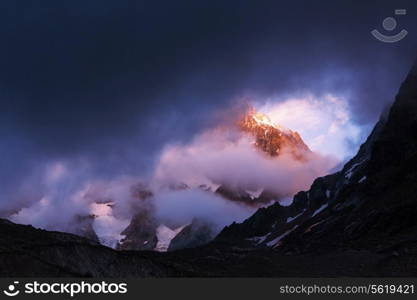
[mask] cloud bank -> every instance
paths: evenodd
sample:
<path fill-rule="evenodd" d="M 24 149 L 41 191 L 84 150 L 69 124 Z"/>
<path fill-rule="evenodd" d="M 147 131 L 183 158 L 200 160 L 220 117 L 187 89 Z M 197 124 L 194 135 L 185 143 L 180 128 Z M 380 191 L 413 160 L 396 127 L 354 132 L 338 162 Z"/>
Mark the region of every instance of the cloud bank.
<path fill-rule="evenodd" d="M 77 217 L 84 216 L 93 216 L 91 220 L 92 227 L 104 244 L 114 247 L 133 216 L 142 210 L 149 211 L 160 223 L 182 225 L 189 224 L 195 218 L 206 221 L 213 226 L 216 233 L 223 227 L 235 221 L 242 221 L 264 203 L 246 205 L 228 200 L 213 192 L 221 185 L 249 191 L 262 190 L 274 193 L 277 201 L 291 196 L 300 190 L 307 189 L 315 178 L 325 174 L 337 163 L 336 159 L 316 153 L 306 153 L 306 160 L 300 161 L 284 150 L 278 157 L 270 157 L 255 147 L 253 136 L 239 132 L 235 128 L 217 127 L 213 129 L 208 129 L 197 135 L 189 143 L 168 145 L 163 149 L 155 166 L 152 178 L 145 184 L 141 178 L 128 176 L 118 176 L 111 178 L 99 178 L 90 173 L 89 165 L 84 162 L 58 162 L 48 165 L 39 179 L 42 183 L 41 193 L 32 195 L 32 199 L 10 216 L 12 221 L 47 229 L 76 232 L 79 225 Z M 136 193 L 138 189 L 147 193 L 145 198 Z"/>
<path fill-rule="evenodd" d="M 285 152 L 277 157 L 273 158 L 255 148 L 253 137 L 234 131 L 221 128 L 206 131 L 195 137 L 191 143 L 183 145 L 171 145 L 165 148 L 161 155 L 155 171 L 155 182 L 161 182 L 165 184 L 179 184 L 184 183 L 193 187 L 197 187 L 202 184 L 214 187 L 223 184 L 228 186 L 252 190 L 264 189 L 283 196 L 289 196 L 309 187 L 314 179 L 325 174 L 338 163 L 336 158 L 315 153 L 307 153 L 307 161 L 300 161 L 293 158 L 290 154 Z"/>

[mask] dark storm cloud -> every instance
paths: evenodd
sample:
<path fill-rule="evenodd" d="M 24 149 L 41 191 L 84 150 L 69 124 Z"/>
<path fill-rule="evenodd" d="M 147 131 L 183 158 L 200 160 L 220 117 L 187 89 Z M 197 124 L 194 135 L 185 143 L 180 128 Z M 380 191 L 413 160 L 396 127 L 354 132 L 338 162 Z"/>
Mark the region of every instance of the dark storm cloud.
<path fill-rule="evenodd" d="M 273 93 L 289 94 L 308 90 L 315 93 L 336 92 L 348 95 L 358 123 L 372 123 L 386 104 L 392 100 L 416 53 L 417 5 L 415 1 L 371 1 L 354 4 L 349 1 L 50 1 L 39 1 L 3 1 L 0 5 L 0 133 L 1 175 L 4 180 L 1 185 L 10 187 L 37 165 L 49 159 L 83 156 L 101 162 L 96 165 L 100 172 L 141 172 L 166 141 L 184 139 L 209 122 L 213 111 L 228 107 L 235 97 L 249 93 L 267 96 Z M 381 30 L 381 21 L 392 14 L 395 8 L 408 8 L 408 15 L 398 17 L 399 25 L 411 32 L 406 39 L 396 44 L 384 44 L 373 39 L 369 32 L 376 27 Z"/>

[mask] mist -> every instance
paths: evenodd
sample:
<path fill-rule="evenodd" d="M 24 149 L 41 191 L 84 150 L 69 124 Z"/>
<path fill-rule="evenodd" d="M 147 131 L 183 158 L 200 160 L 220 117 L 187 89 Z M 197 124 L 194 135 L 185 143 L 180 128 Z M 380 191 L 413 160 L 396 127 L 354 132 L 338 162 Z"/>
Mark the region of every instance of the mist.
<path fill-rule="evenodd" d="M 195 187 L 204 184 L 210 187 L 224 184 L 228 186 L 251 190 L 264 189 L 285 197 L 290 196 L 301 190 L 307 189 L 314 179 L 325 174 L 339 162 L 335 157 L 322 155 L 318 153 L 306 153 L 307 161 L 300 161 L 293 158 L 290 153 L 283 153 L 277 157 L 270 157 L 255 148 L 253 137 L 235 131 L 221 128 L 206 131 L 196 136 L 190 144 L 167 146 L 161 155 L 155 171 L 155 182 L 174 185 L 184 183 L 190 186 Z"/>
<path fill-rule="evenodd" d="M 60 161 L 48 164 L 35 178 L 32 183 L 31 190 L 38 188 L 38 193 L 32 194 L 23 207 L 17 207 L 9 217 L 14 222 L 33 225 L 40 228 L 77 233 L 80 217 L 91 216 L 91 225 L 102 243 L 114 247 L 122 237 L 121 233 L 128 225 L 134 215 L 142 211 L 152 214 L 162 224 L 175 224 L 181 226 L 191 223 L 193 219 L 203 220 L 212 226 L 215 233 L 219 232 L 223 227 L 233 222 L 241 222 L 266 203 L 254 201 L 251 205 L 234 202 L 215 193 L 216 189 L 221 185 L 250 191 L 261 190 L 272 192 L 277 195 L 276 201 L 287 198 L 299 191 L 308 188 L 315 178 L 325 174 L 339 162 L 336 158 L 311 152 L 306 153 L 306 160 L 298 160 L 284 150 L 278 157 L 270 157 L 254 146 L 254 137 L 238 131 L 234 127 L 218 126 L 204 130 L 187 143 L 168 144 L 161 150 L 150 177 L 142 177 L 121 175 L 108 178 L 96 175 L 87 160 L 67 161 Z M 149 196 L 144 198 L 138 195 L 137 190 L 146 192 Z"/>

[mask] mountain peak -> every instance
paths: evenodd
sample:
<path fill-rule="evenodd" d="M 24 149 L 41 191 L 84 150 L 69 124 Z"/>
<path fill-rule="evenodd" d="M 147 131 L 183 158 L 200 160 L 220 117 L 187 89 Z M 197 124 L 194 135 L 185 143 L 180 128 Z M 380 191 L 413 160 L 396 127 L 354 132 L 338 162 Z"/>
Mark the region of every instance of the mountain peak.
<path fill-rule="evenodd" d="M 285 152 L 293 154 L 291 155 L 298 160 L 304 159 L 305 153 L 311 151 L 298 133 L 273 122 L 267 115 L 256 111 L 253 107 L 250 106 L 239 120 L 238 119 L 237 125 L 240 130 L 251 135 L 255 138 L 255 146 L 262 151 L 273 157 L 277 156 Z"/>
<path fill-rule="evenodd" d="M 257 112 L 254 108 L 250 108 L 246 114 L 247 117 L 254 121 L 259 126 L 268 126 L 279 129 L 280 131 L 289 130 L 283 127 L 278 124 L 274 123 L 268 116 L 260 112 Z"/>

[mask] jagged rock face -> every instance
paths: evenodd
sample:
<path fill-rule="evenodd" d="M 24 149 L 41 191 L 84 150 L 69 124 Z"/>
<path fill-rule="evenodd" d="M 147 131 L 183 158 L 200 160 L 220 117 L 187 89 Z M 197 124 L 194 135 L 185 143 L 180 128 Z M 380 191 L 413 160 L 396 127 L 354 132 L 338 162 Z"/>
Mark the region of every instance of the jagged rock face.
<path fill-rule="evenodd" d="M 120 242 L 117 246 L 117 250 L 154 250 L 156 246 L 158 241 L 156 233 L 156 229 L 158 228 L 159 224 L 149 212 L 145 210 L 136 214 L 132 219 L 128 227 L 120 234 L 125 236 Z"/>
<path fill-rule="evenodd" d="M 156 233 L 156 229 L 158 228 L 159 224 L 154 216 L 154 208 L 152 202 L 153 193 L 144 185 L 139 183 L 131 188 L 131 193 L 138 201 L 137 213 L 133 216 L 131 221 L 127 228 L 121 232 L 121 235 L 125 236 L 118 244 L 116 248 L 119 250 L 154 250 L 158 241 Z"/>
<path fill-rule="evenodd" d="M 251 107 L 247 112 L 237 123 L 239 129 L 250 134 L 255 137 L 255 146 L 264 152 L 273 157 L 280 155 L 284 151 L 288 151 L 296 159 L 300 160 L 304 159 L 305 152 L 311 152 L 298 133 L 273 123 L 266 115 L 257 112 Z"/>
<path fill-rule="evenodd" d="M 205 244 L 209 242 L 214 238 L 215 234 L 213 230 L 213 226 L 209 223 L 198 219 L 193 219 L 192 223 L 186 226 L 172 239 L 168 249 L 168 251 L 171 251 L 188 248 L 193 248 Z"/>
<path fill-rule="evenodd" d="M 300 192 L 295 195 L 293 202 L 290 206 L 281 206 L 278 202 L 268 207 L 258 209 L 255 214 L 240 224 L 233 223 L 232 225 L 228 226 L 217 236 L 216 241 L 230 243 L 230 241 L 240 244 L 247 244 L 253 246 L 261 247 L 271 245 L 282 238 L 305 221 L 325 208 L 331 196 L 331 186 L 335 186 L 337 179 L 337 175 L 330 175 L 315 180 L 310 190 L 306 192 Z"/>

